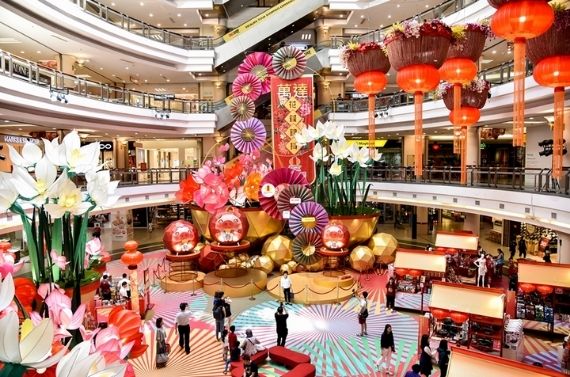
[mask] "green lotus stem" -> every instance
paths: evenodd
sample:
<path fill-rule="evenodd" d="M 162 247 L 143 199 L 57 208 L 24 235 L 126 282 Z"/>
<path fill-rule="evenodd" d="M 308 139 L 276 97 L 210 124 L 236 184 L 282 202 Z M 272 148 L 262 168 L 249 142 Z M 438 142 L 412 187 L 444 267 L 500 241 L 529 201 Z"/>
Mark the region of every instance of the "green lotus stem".
<path fill-rule="evenodd" d="M 19 364 L 5 363 L 3 368 L 0 372 L 0 377 L 22 377 L 26 372 L 27 368 Z"/>

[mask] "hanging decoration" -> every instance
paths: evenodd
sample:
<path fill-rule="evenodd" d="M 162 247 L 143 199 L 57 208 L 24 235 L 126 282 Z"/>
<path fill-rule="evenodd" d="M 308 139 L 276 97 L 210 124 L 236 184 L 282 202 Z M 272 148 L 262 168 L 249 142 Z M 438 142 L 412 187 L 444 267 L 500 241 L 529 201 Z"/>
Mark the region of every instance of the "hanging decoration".
<path fill-rule="evenodd" d="M 261 94 L 265 94 L 270 92 L 270 79 L 274 72 L 272 65 L 273 58 L 270 54 L 263 52 L 254 52 L 247 55 L 243 62 L 238 67 L 238 75 L 249 73 L 255 75 L 259 80 L 261 84 Z"/>
<path fill-rule="evenodd" d="M 552 174 L 555 179 L 562 179 L 564 145 L 564 109 L 565 87 L 570 86 L 570 9 L 566 9 L 560 5 L 554 8 L 555 16 L 553 26 L 545 33 L 528 41 L 528 55 L 534 66 L 533 75 L 536 81 L 541 85 L 554 88 L 554 111 L 553 138 Z"/>
<path fill-rule="evenodd" d="M 490 4 L 498 9 L 491 19 L 491 28 L 495 34 L 514 43 L 514 96 L 513 119 L 513 146 L 518 147 L 524 146 L 524 98 L 526 70 L 526 41 L 542 34 L 547 31 L 554 21 L 554 13 L 547 0 L 489 0 Z"/>
<path fill-rule="evenodd" d="M 289 222 L 290 231 L 295 235 L 305 232 L 315 233 L 320 235 L 329 220 L 328 215 L 325 209 L 321 204 L 314 202 L 304 202 L 296 206 L 291 212 Z"/>
<path fill-rule="evenodd" d="M 231 101 L 230 111 L 235 121 L 245 121 L 254 116 L 255 110 L 255 103 L 249 98 L 245 96 L 238 97 L 233 97 Z"/>
<path fill-rule="evenodd" d="M 300 50 L 292 46 L 285 46 L 274 52 L 272 66 L 276 75 L 285 80 L 293 80 L 299 78 L 304 72 L 307 65 L 305 54 Z"/>
<path fill-rule="evenodd" d="M 447 55 L 452 38 L 451 29 L 439 20 L 432 20 L 421 23 L 414 19 L 394 25 L 387 35 L 385 41 L 388 56 L 391 64 L 397 72 L 397 83 L 405 91 L 414 95 L 415 109 L 415 173 L 417 177 L 421 177 L 423 173 L 423 162 L 424 140 L 422 119 L 423 101 L 424 93 L 435 89 L 439 82 L 439 74 L 438 70 L 444 62 Z"/>
<path fill-rule="evenodd" d="M 266 139 L 266 132 L 264 124 L 258 118 L 251 118 L 245 121 L 237 121 L 233 124 L 230 135 L 230 139 L 235 148 L 242 153 L 251 153 L 260 149 L 263 145 Z"/>
<path fill-rule="evenodd" d="M 358 92 L 368 95 L 368 103 L 369 119 L 368 132 L 370 153 L 373 154 L 375 143 L 375 135 L 376 131 L 375 116 L 376 95 L 385 89 L 387 82 L 386 74 L 390 68 L 390 63 L 381 45 L 375 42 L 369 42 L 365 43 L 350 43 L 341 51 L 341 60 L 343 64 L 355 78 L 354 87 Z"/>
<path fill-rule="evenodd" d="M 262 84 L 258 77 L 253 74 L 249 73 L 245 73 L 237 76 L 232 85 L 232 93 L 234 97 L 239 97 L 244 96 L 254 101 L 260 97 L 262 89 Z"/>

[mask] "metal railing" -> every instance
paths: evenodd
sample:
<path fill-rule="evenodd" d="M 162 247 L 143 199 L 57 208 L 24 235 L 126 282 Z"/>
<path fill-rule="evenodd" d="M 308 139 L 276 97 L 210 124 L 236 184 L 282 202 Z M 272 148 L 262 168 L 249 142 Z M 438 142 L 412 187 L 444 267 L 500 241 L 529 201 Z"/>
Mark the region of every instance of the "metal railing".
<path fill-rule="evenodd" d="M 543 168 L 518 168 L 467 166 L 467 186 L 473 187 L 548 193 L 559 195 L 570 195 L 570 168 L 565 168 L 561 179 L 557 180 L 552 177 L 551 169 Z M 461 168 L 457 166 L 425 166 L 422 177 L 415 177 L 413 167 L 407 166 L 384 166 L 370 168 L 366 171 L 368 182 L 377 182 L 418 183 L 433 184 L 460 185 Z M 134 169 L 111 169 L 111 179 L 120 181 L 119 186 L 129 186 L 145 184 L 160 184 L 179 183 L 197 169 L 185 168 L 155 168 L 146 170 Z"/>
<path fill-rule="evenodd" d="M 212 37 L 202 36 L 188 36 L 157 27 L 110 8 L 94 0 L 69 0 L 80 7 L 88 13 L 113 25 L 121 28 L 130 32 L 152 40 L 188 50 L 213 50 L 213 41 Z"/>
<path fill-rule="evenodd" d="M 87 80 L 81 77 L 67 74 L 57 70 L 39 65 L 35 62 L 18 57 L 4 51 L 0 50 L 0 74 L 36 85 L 48 88 L 54 92 L 66 95 L 71 94 L 105 102 L 149 109 L 163 113 L 182 113 L 186 114 L 199 113 L 214 113 L 214 106 L 212 100 L 189 100 L 174 98 L 168 95 L 138 91 Z"/>
<path fill-rule="evenodd" d="M 508 61 L 496 67 L 489 68 L 480 72 L 478 77 L 488 81 L 493 85 L 500 85 L 514 80 L 514 61 Z M 393 107 L 405 106 L 414 104 L 414 95 L 403 92 L 396 92 L 398 93 L 384 94 L 376 98 L 376 109 L 381 110 Z M 368 99 L 353 99 L 347 100 L 341 99 L 337 99 L 326 105 L 331 112 L 360 112 L 368 110 Z M 437 97 L 435 92 L 429 92 L 424 97 L 424 102 L 438 100 L 442 98 Z M 527 62 L 526 75 L 528 77 L 532 75 L 533 69 L 531 62 Z"/>

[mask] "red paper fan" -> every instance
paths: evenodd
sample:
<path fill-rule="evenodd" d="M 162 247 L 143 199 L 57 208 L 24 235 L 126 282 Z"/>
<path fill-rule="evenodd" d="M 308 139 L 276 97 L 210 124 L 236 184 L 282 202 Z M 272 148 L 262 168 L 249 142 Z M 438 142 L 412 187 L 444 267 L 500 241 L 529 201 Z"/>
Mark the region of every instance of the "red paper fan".
<path fill-rule="evenodd" d="M 245 73 L 237 76 L 232 85 L 232 92 L 234 97 L 244 96 L 254 101 L 261 95 L 262 85 L 261 87 L 261 82 L 257 76 L 253 74 L 249 73 Z"/>
<path fill-rule="evenodd" d="M 308 182 L 304 174 L 298 171 L 286 168 L 280 168 L 272 171 L 265 176 L 261 182 L 259 194 L 260 202 L 261 206 L 266 213 L 273 218 L 280 220 L 284 219 L 283 218 L 277 206 L 277 201 L 280 193 L 288 186 L 297 184 L 307 186 Z"/>
<path fill-rule="evenodd" d="M 279 195 L 278 199 L 277 204 L 278 209 L 282 215 L 287 211 L 290 213 L 295 206 L 301 203 L 314 201 L 313 195 L 311 191 L 308 187 L 301 185 L 290 185 L 283 190 Z"/>
<path fill-rule="evenodd" d="M 258 77 L 261 82 L 261 86 L 262 94 L 269 93 L 270 91 L 270 76 L 274 74 L 274 71 L 272 65 L 272 55 L 262 52 L 254 52 L 248 55 L 247 55 L 242 64 L 239 65 L 238 70 L 238 74 L 251 73 Z"/>

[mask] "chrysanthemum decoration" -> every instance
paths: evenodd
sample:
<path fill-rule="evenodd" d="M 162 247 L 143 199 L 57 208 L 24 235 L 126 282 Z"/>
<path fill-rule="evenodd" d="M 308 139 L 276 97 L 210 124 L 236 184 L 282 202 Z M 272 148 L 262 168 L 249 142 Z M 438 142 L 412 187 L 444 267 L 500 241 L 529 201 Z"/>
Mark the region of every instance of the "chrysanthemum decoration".
<path fill-rule="evenodd" d="M 292 80 L 298 78 L 304 73 L 307 63 L 304 53 L 300 50 L 291 46 L 286 46 L 279 49 L 273 56 L 273 68 L 276 75 L 286 80 Z"/>
<path fill-rule="evenodd" d="M 255 112 L 255 104 L 252 100 L 245 96 L 238 97 L 234 97 L 231 102 L 230 111 L 233 117 L 237 121 L 245 121 L 253 116 Z"/>
<path fill-rule="evenodd" d="M 260 79 L 256 75 L 249 73 L 245 73 L 237 76 L 232 85 L 232 93 L 234 97 L 238 97 L 243 96 L 247 97 L 253 101 L 255 101 L 261 94 L 262 87 Z"/>
<path fill-rule="evenodd" d="M 238 74 L 250 73 L 258 77 L 261 83 L 261 94 L 270 93 L 270 76 L 274 74 L 274 71 L 272 65 L 272 55 L 262 52 L 254 52 L 248 55 L 247 55 L 243 62 L 238 66 Z"/>
<path fill-rule="evenodd" d="M 296 235 L 305 232 L 320 234 L 327 224 L 329 219 L 326 210 L 321 204 L 314 202 L 305 202 L 295 206 L 291 212 L 289 222 L 289 226 L 292 233 Z"/>
<path fill-rule="evenodd" d="M 304 232 L 295 237 L 295 238 L 292 242 L 292 247 L 293 257 L 296 262 L 300 264 L 307 265 L 311 265 L 318 262 L 321 258 L 316 251 L 320 249 L 323 245 L 320 235 L 314 233 L 310 233 Z"/>
<path fill-rule="evenodd" d="M 247 120 L 235 122 L 232 128 L 230 136 L 232 143 L 237 150 L 243 153 L 250 153 L 261 148 L 266 139 L 266 131 L 262 122 L 256 118 L 251 118 Z"/>
<path fill-rule="evenodd" d="M 286 168 L 280 168 L 272 171 L 264 177 L 261 183 L 259 195 L 260 204 L 264 211 L 270 216 L 281 221 L 283 218 L 278 208 L 277 203 L 280 193 L 286 188 L 291 185 L 297 184 L 307 186 L 308 182 L 305 176 L 301 172 Z"/>

